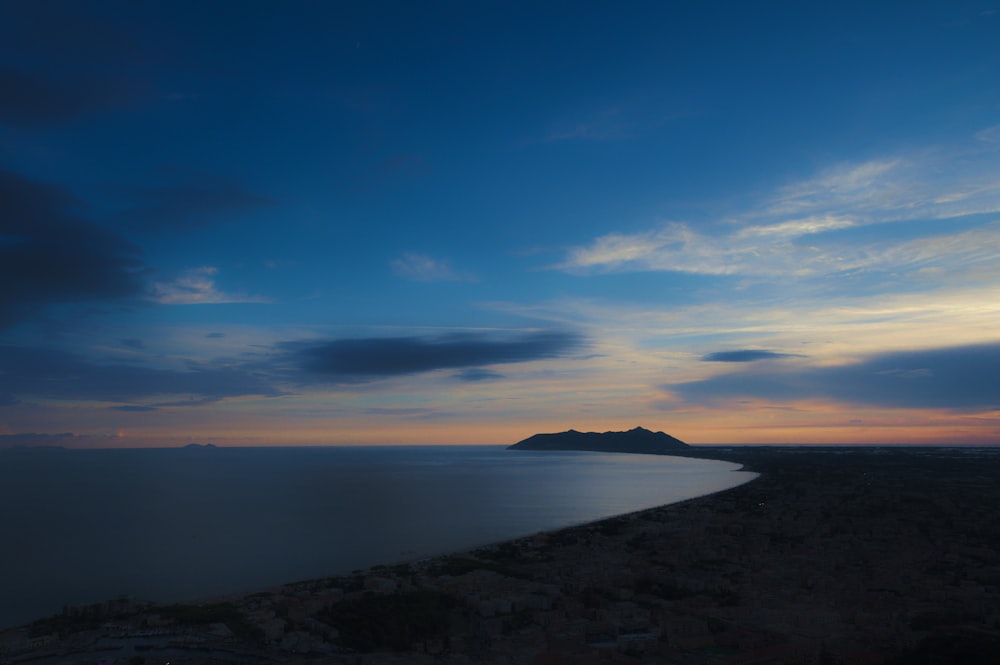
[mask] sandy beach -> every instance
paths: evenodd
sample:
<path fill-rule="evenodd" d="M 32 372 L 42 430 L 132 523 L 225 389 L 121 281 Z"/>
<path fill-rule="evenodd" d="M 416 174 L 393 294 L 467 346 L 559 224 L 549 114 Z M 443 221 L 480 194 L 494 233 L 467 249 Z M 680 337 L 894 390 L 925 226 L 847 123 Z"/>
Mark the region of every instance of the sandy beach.
<path fill-rule="evenodd" d="M 762 475 L 748 484 L 710 496 L 461 553 L 189 605 L 151 606 L 126 599 L 70 610 L 64 615 L 0 634 L 0 663 L 321 663 L 330 665 L 398 663 L 891 663 L 990 663 L 1000 648 L 1000 526 L 995 507 L 1000 499 L 1000 448 L 693 448 L 692 455 L 738 462 Z"/>

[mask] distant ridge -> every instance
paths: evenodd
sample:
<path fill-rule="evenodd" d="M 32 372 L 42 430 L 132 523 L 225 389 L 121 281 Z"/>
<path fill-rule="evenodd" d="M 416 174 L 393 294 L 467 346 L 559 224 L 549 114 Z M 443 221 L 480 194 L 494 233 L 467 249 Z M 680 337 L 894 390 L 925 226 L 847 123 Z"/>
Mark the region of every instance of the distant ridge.
<path fill-rule="evenodd" d="M 653 432 L 639 426 L 631 430 L 622 432 L 580 432 L 573 430 L 557 433 L 536 434 L 508 447 L 508 449 L 531 450 L 544 450 L 618 452 L 657 454 L 667 454 L 689 448 L 688 444 L 663 432 Z"/>

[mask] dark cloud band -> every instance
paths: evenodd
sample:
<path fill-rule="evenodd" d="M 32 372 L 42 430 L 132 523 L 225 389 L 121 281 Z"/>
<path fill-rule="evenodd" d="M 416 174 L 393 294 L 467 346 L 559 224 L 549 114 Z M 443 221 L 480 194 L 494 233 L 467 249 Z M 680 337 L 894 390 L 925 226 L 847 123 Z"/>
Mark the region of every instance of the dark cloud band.
<path fill-rule="evenodd" d="M 670 391 L 691 402 L 709 402 L 749 397 L 774 401 L 792 401 L 804 399 L 825 399 L 844 403 L 870 405 L 894 408 L 939 408 L 968 411 L 994 410 L 1000 407 L 1000 343 L 896 352 L 873 355 L 860 362 L 834 367 L 791 366 L 777 367 L 770 365 L 755 366 L 700 381 L 664 386 Z"/>
<path fill-rule="evenodd" d="M 191 407 L 240 396 L 276 397 L 288 394 L 285 386 L 335 382 L 352 383 L 443 369 L 461 370 L 456 379 L 472 381 L 503 378 L 501 374 L 483 367 L 487 365 L 524 362 L 564 356 L 583 345 L 580 335 L 566 332 L 535 332 L 500 339 L 478 334 L 451 335 L 437 338 L 408 337 L 334 340 L 323 342 L 288 342 L 276 346 L 273 353 L 205 363 L 190 363 L 185 369 L 171 369 L 116 362 L 99 362 L 71 352 L 50 348 L 0 344 L 0 407 L 38 398 L 119 402 L 110 409 L 126 412 L 142 412 L 161 407 Z"/>
<path fill-rule="evenodd" d="M 716 352 L 705 355 L 701 360 L 709 362 L 725 362 L 738 363 L 753 362 L 761 360 L 785 358 L 795 355 L 764 350 L 742 349 L 744 350 L 724 351 Z"/>
<path fill-rule="evenodd" d="M 581 347 L 584 341 L 578 334 L 558 331 L 525 333 L 511 338 L 499 338 L 478 334 L 463 334 L 432 338 L 408 337 L 345 339 L 321 342 L 299 343 L 289 346 L 301 367 L 310 373 L 335 379 L 365 379 L 413 374 L 443 369 L 457 369 L 479 367 L 487 365 L 525 362 L 563 356 Z"/>
<path fill-rule="evenodd" d="M 59 187 L 30 180 L 14 173 L 0 170 L 0 307 L 0 326 L 22 320 L 44 305 L 118 299 L 141 295 L 145 287 L 140 278 L 145 267 L 140 260 L 139 250 L 125 239 L 76 216 L 72 210 L 80 205 L 69 192 Z"/>
<path fill-rule="evenodd" d="M 224 365 L 198 364 L 183 370 L 155 368 L 115 363 L 99 363 L 73 353 L 50 348 L 0 345 L 0 394 L 8 393 L 22 399 L 40 398 L 129 402 L 172 395 L 184 395 L 186 399 L 169 405 L 189 405 L 202 404 L 227 398 L 251 395 L 274 396 L 284 393 L 261 372 L 247 367 Z M 127 411 L 146 410 L 147 406 L 127 404 L 116 409 Z"/>

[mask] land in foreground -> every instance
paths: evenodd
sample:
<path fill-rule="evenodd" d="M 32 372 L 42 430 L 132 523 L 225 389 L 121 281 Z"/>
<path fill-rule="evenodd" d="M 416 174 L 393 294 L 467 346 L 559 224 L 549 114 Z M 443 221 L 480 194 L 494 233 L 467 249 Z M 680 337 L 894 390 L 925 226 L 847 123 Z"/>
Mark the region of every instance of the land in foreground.
<path fill-rule="evenodd" d="M 453 555 L 190 605 L 153 606 L 126 599 L 80 608 L 0 634 L 0 663 L 320 663 L 326 665 L 401 663 L 745 663 L 992 663 L 1000 649 L 1000 448 L 691 448 L 683 454 L 740 462 L 761 473 L 760 479 L 715 495 Z"/>

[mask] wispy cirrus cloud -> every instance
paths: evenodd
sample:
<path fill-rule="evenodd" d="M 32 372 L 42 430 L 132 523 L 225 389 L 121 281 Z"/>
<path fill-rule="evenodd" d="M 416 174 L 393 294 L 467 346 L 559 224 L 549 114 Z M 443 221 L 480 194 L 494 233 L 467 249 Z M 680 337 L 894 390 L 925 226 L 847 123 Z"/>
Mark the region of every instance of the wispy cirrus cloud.
<path fill-rule="evenodd" d="M 657 306 L 644 302 L 611 301 L 589 298 L 558 299 L 533 304 L 496 302 L 490 308 L 550 325 L 583 330 L 592 341 L 593 349 L 606 355 L 617 371 L 623 364 L 672 372 L 676 380 L 703 378 L 715 365 L 698 361 L 722 347 L 741 349 L 777 349 L 784 353 L 806 355 L 818 364 L 855 362 L 859 358 L 893 348 L 932 348 L 945 338 L 955 344 L 971 345 L 995 338 L 1000 326 L 1000 289 L 989 267 L 979 284 L 941 284 L 935 288 L 895 293 L 846 293 L 788 298 L 783 291 L 768 289 L 746 294 L 725 289 L 717 299 Z M 800 362 L 789 357 L 780 363 Z M 941 280 L 929 276 L 932 285 Z"/>
<path fill-rule="evenodd" d="M 1000 183 L 994 175 L 1000 168 L 1000 149 L 989 143 L 986 148 L 969 147 L 833 167 L 814 177 L 779 189 L 756 206 L 728 218 L 700 223 L 668 222 L 642 233 L 608 233 L 585 245 L 571 248 L 556 268 L 574 274 L 647 271 L 668 271 L 706 275 L 725 275 L 770 278 L 817 278 L 859 271 L 893 273 L 932 268 L 965 271 L 1000 259 L 1000 226 L 992 220 L 974 216 L 1000 212 Z M 855 234 L 863 228 L 893 223 L 894 234 Z M 961 225 L 932 223 L 957 219 Z"/>
<path fill-rule="evenodd" d="M 850 225 L 811 220 L 800 220 L 776 225 L 748 227 L 727 235 L 703 234 L 685 223 L 671 223 L 658 230 L 637 234 L 610 234 L 597 239 L 589 246 L 572 250 L 560 269 L 572 273 L 595 272 L 670 271 L 695 274 L 767 277 L 820 277 L 863 270 L 889 272 L 923 269 L 940 264 L 965 270 L 1000 259 L 1000 224 L 988 224 L 969 230 L 950 233 L 944 231 L 910 240 L 853 241 L 849 238 L 805 239 L 808 234 L 820 234 L 829 229 L 846 228 Z"/>
<path fill-rule="evenodd" d="M 1000 144 L 1000 125 L 995 125 L 977 132 L 975 136 L 977 140 L 988 143 L 995 144 Z"/>
<path fill-rule="evenodd" d="M 900 180 L 900 173 L 907 169 L 902 159 L 884 159 L 855 164 L 841 164 L 828 169 L 815 177 L 789 185 L 778 190 L 757 214 L 765 216 L 810 215 L 818 212 L 825 215 L 849 212 L 854 215 L 869 211 L 888 211 L 903 205 L 903 196 L 908 188 Z"/>
<path fill-rule="evenodd" d="M 217 288 L 215 277 L 219 270 L 211 265 L 184 270 L 171 281 L 155 282 L 152 287 L 152 297 L 158 303 L 168 305 L 217 304 L 226 303 L 268 303 L 269 299 L 244 294 L 223 292 Z"/>
<path fill-rule="evenodd" d="M 475 275 L 468 272 L 461 272 L 454 270 L 447 261 L 437 259 L 421 254 L 408 252 L 391 262 L 391 267 L 394 274 L 405 279 L 424 282 L 449 281 L 476 281 Z"/>
<path fill-rule="evenodd" d="M 779 188 L 757 208 L 743 213 L 747 224 L 760 219 L 809 216 L 837 216 L 850 219 L 857 225 L 863 225 L 924 219 L 941 220 L 1000 211 L 1000 184 L 996 177 L 1000 162 L 1000 144 L 990 140 L 996 129 L 992 127 L 981 131 L 964 143 L 855 163 L 838 164 L 823 170 L 813 177 Z"/>
<path fill-rule="evenodd" d="M 823 215 L 798 219 L 770 224 L 747 226 L 738 231 L 736 236 L 743 239 L 756 237 L 770 239 L 793 238 L 854 227 L 856 223 L 850 219 L 831 215 Z"/>

